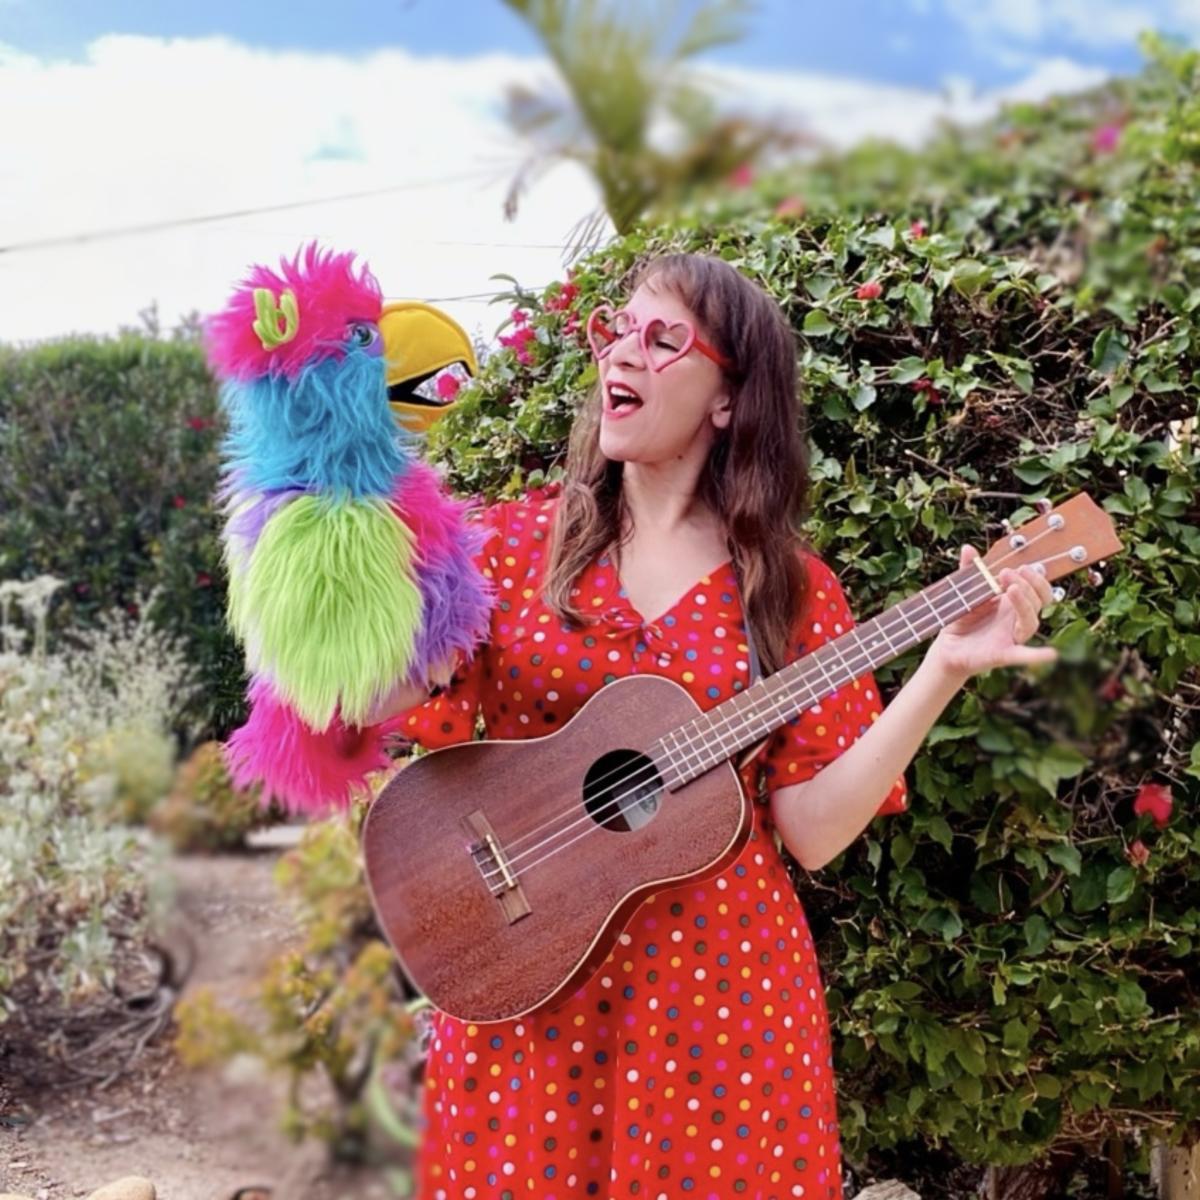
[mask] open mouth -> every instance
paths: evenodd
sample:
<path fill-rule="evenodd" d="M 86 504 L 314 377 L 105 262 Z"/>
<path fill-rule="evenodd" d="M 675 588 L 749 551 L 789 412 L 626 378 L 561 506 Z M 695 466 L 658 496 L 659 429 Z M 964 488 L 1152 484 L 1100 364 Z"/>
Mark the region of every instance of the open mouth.
<path fill-rule="evenodd" d="M 614 416 L 620 416 L 627 415 L 642 407 L 643 401 L 636 391 L 623 383 L 610 383 L 605 390 L 605 411 Z"/>

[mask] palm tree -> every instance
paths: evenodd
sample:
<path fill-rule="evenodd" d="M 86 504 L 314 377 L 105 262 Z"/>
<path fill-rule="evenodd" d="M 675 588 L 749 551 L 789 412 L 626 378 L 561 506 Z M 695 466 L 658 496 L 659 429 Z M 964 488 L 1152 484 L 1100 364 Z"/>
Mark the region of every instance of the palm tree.
<path fill-rule="evenodd" d="M 520 196 L 536 176 L 563 159 L 579 163 L 590 172 L 601 190 L 604 209 L 583 221 L 577 246 L 596 239 L 607 215 L 619 235 L 627 233 L 649 210 L 669 208 L 694 191 L 722 181 L 771 147 L 796 141 L 776 127 L 748 117 L 722 116 L 686 63 L 705 50 L 737 41 L 742 35 L 740 17 L 749 10 L 747 0 L 704 0 L 688 20 L 678 20 L 678 5 L 667 0 L 621 5 L 615 0 L 504 0 L 534 30 L 557 69 L 567 92 L 513 85 L 507 95 L 507 117 L 514 129 L 534 143 L 535 149 L 517 173 L 506 198 L 505 213 L 514 216 Z"/>

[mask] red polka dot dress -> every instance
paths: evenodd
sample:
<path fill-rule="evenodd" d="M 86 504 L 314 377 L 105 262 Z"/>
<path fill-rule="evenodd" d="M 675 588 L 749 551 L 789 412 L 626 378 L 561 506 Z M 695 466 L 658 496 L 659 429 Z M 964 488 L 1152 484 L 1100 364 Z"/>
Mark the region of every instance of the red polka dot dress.
<path fill-rule="evenodd" d="M 641 905 L 600 970 L 560 1008 L 511 1021 L 478 1025 L 435 1014 L 425 1088 L 419 1200 L 558 1200 L 594 1196 L 617 1200 L 834 1199 L 843 1196 L 828 1018 L 812 938 L 772 836 L 768 805 L 756 803 L 752 836 L 738 860 L 712 880 L 664 889 Z M 480 711 L 489 738 L 536 737 L 559 729 L 598 688 L 627 674 L 649 673 L 674 679 L 706 710 L 750 685 L 748 651 L 734 572 L 729 562 L 688 589 L 669 610 L 648 621 L 629 604 L 610 559 L 603 555 L 577 580 L 576 604 L 597 619 L 589 628 L 568 631 L 539 597 L 556 500 L 496 505 L 483 518 L 495 530 L 479 559 L 498 590 L 489 641 L 441 694 L 405 715 L 403 729 L 413 740 L 431 748 L 468 740 Z M 745 775 L 764 769 L 766 789 L 807 780 L 857 738 L 882 710 L 873 679 L 867 675 L 782 727 Z M 807 611 L 797 625 L 797 657 L 853 624 L 841 587 L 827 566 L 810 556 Z M 900 779 L 879 812 L 903 812 L 907 799 Z"/>

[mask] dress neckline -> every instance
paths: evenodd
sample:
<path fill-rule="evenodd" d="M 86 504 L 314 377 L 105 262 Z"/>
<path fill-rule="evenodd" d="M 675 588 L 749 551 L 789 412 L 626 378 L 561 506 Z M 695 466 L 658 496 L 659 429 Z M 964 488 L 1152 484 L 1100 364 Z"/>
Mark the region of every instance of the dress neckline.
<path fill-rule="evenodd" d="M 653 617 L 648 617 L 637 608 L 629 597 L 620 578 L 616 559 L 611 551 L 605 551 L 596 564 L 611 573 L 609 595 L 636 616 L 641 625 L 658 625 L 680 607 L 688 596 L 706 580 L 715 581 L 722 573 L 733 574 L 732 557 L 727 558 L 689 583 L 666 608 Z M 740 596 L 735 585 L 733 593 L 740 606 Z"/>

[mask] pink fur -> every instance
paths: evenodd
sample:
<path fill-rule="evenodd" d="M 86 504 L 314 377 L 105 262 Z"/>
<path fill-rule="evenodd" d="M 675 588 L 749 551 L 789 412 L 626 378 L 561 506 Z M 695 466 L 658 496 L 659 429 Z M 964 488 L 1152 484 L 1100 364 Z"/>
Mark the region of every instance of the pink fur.
<path fill-rule="evenodd" d="M 391 501 L 393 509 L 412 530 L 419 559 L 424 562 L 441 560 L 449 555 L 464 536 L 463 515 L 467 506 L 465 502 L 454 500 L 444 491 L 437 472 L 426 464 L 415 461 L 408 471 L 398 479 Z"/>
<path fill-rule="evenodd" d="M 378 321 L 382 306 L 382 290 L 365 264 L 356 273 L 353 266 L 355 254 L 322 250 L 315 241 L 302 248 L 292 260 L 281 259 L 278 273 L 261 264 L 252 267 L 223 310 L 205 321 L 205 344 L 211 366 L 220 378 L 248 381 L 270 374 L 296 378 L 305 365 L 344 353 L 347 323 L 354 320 Z M 272 350 L 265 349 L 252 327 L 256 317 L 254 290 L 260 287 L 270 288 L 277 304 L 284 290 L 290 288 L 296 296 L 299 318 L 297 336 Z"/>
<path fill-rule="evenodd" d="M 313 732 L 294 711 L 277 697 L 268 681 L 256 676 L 249 689 L 251 709 L 247 723 L 233 733 L 225 747 L 226 761 L 236 788 L 245 788 L 261 782 L 263 804 L 276 797 L 289 811 L 320 815 L 334 807 L 347 808 L 356 792 L 368 790 L 367 775 L 390 766 L 391 760 L 382 747 L 383 736 L 399 728 L 399 719 L 364 728 L 348 727 L 336 716 L 324 733 Z"/>

